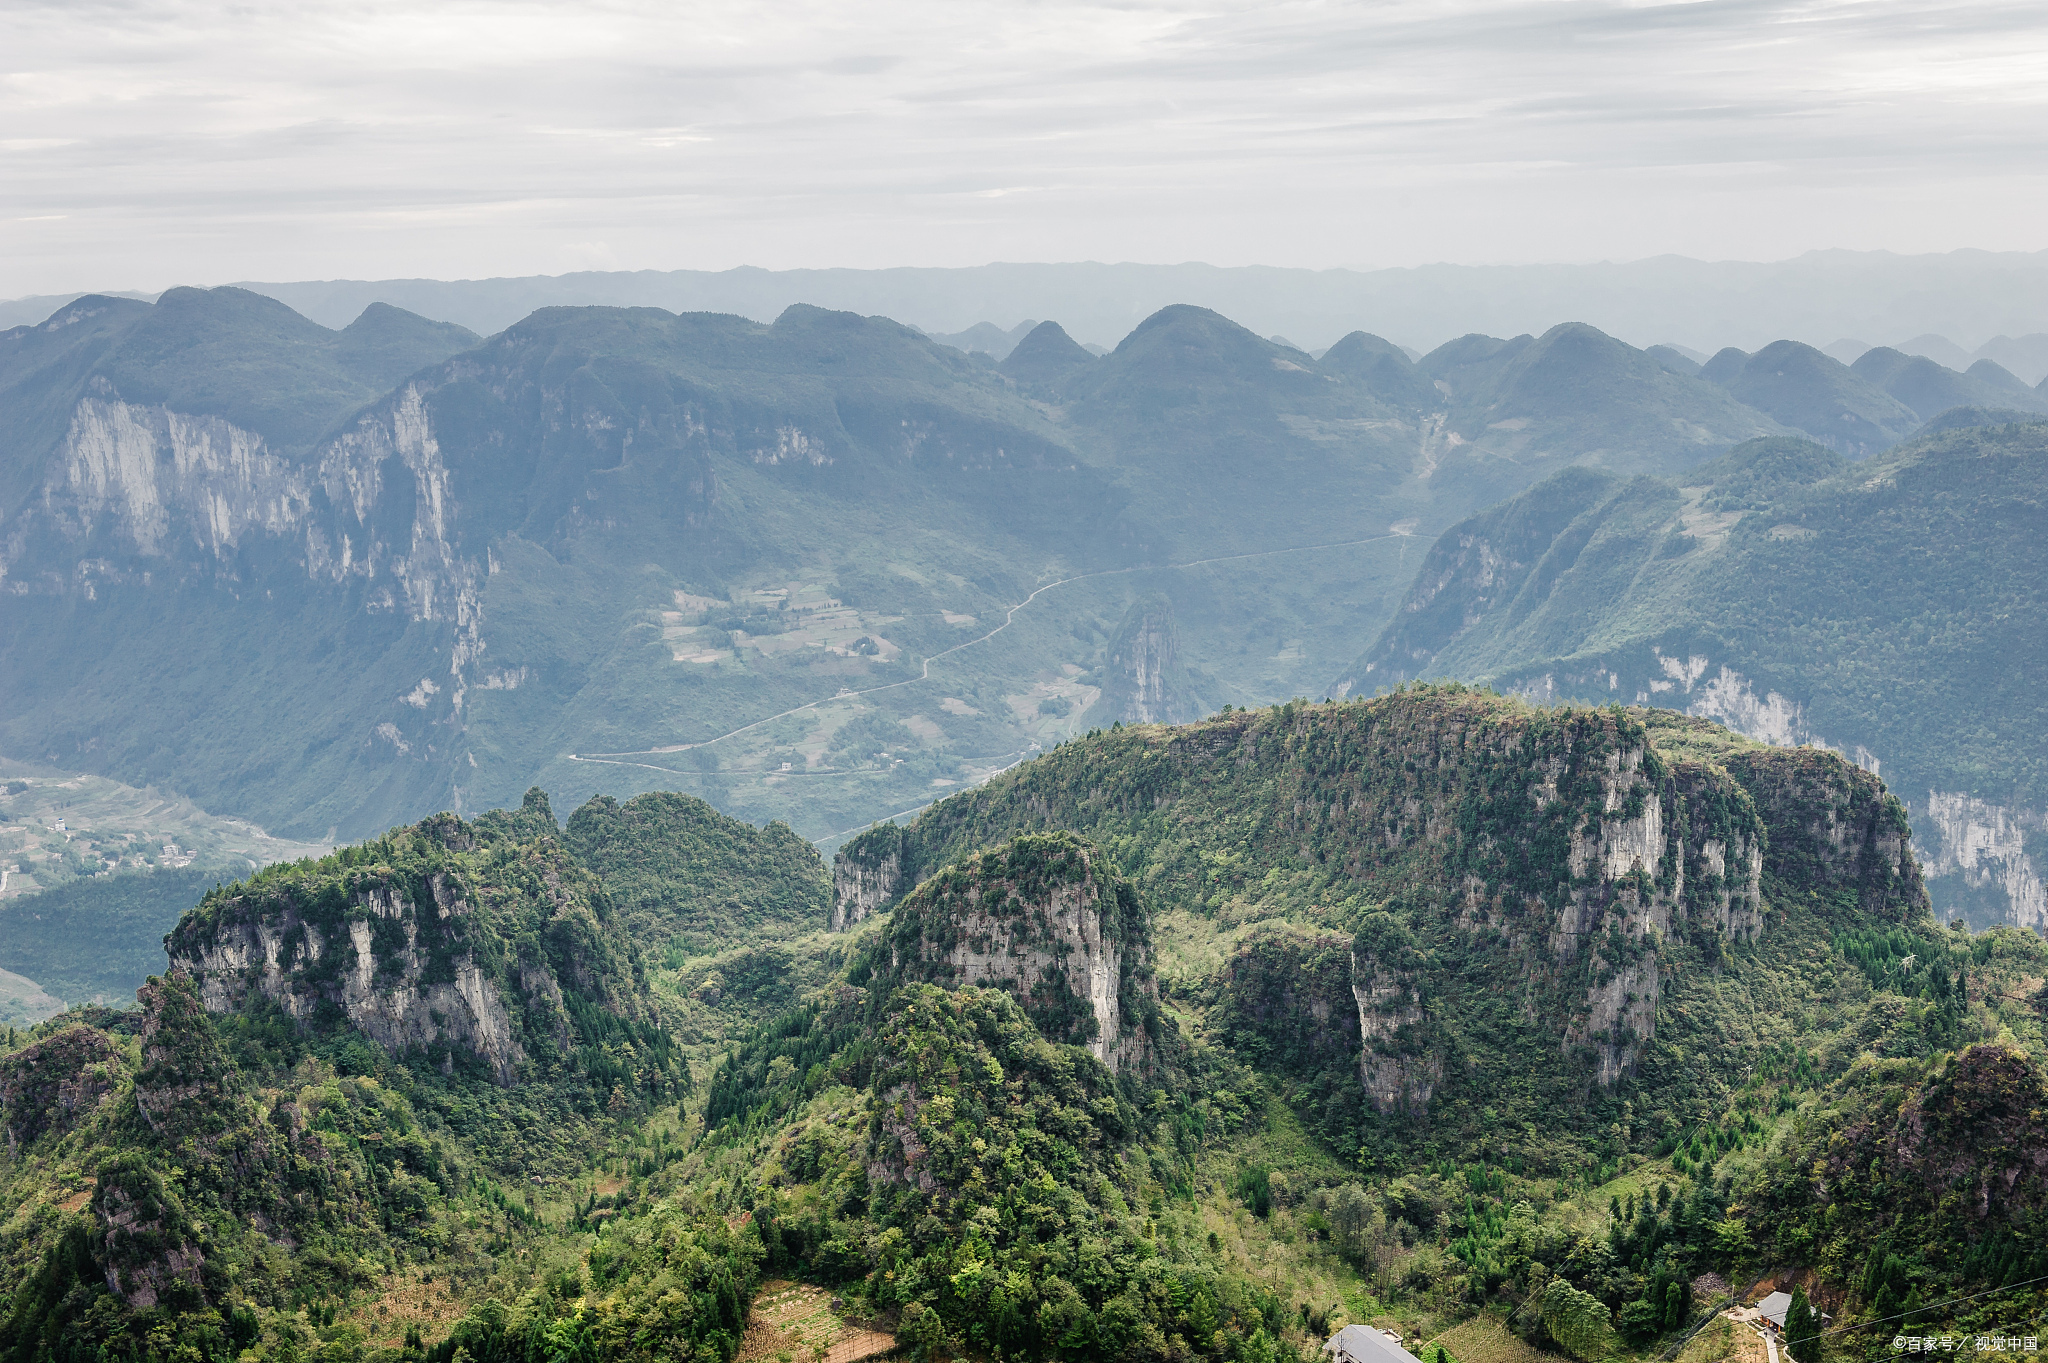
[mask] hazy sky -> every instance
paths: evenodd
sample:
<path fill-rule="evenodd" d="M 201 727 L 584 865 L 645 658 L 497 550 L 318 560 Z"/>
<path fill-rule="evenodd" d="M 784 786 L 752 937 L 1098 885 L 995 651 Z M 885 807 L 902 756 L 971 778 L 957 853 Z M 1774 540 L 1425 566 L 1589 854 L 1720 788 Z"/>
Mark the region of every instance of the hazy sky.
<path fill-rule="evenodd" d="M 5 1 L 0 18 L 0 295 L 227 280 L 553 273 L 586 268 L 963 264 L 1000 260 L 1129 260 L 1325 266 L 1626 259 L 1666 254 L 1776 260 L 1814 247 L 2039 250 L 2048 237 L 2048 3 L 1527 2 L 1108 4 L 978 0 L 844 3 L 452 4 L 342 0 L 294 5 Z"/>

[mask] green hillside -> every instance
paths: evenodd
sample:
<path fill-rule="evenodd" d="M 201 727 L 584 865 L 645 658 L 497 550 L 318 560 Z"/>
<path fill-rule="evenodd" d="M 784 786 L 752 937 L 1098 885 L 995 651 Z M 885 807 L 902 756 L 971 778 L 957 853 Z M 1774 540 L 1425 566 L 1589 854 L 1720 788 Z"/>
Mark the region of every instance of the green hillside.
<path fill-rule="evenodd" d="M 1036 828 L 1071 828 L 1113 853 L 1150 909 L 1163 994 L 1367 1176 L 1366 1225 L 1352 1231 L 1346 1192 L 1294 1197 L 1371 1269 L 1373 1224 L 1383 1225 L 1378 1289 L 1395 1319 L 1444 1329 L 1487 1301 L 1518 1306 L 1516 1330 L 1535 1345 L 1584 1358 L 1656 1353 L 1714 1306 L 1692 1284 L 1809 1269 L 1838 1324 L 1880 1315 L 1911 1291 L 1922 1304 L 2023 1279 L 2044 1208 L 2023 1155 L 2041 1086 L 2036 981 L 2048 948 L 2009 929 L 1970 940 L 1935 927 L 1905 844 L 1905 815 L 1875 779 L 1825 751 L 1770 748 L 1664 711 L 1540 710 L 1455 688 L 1224 716 L 1186 729 L 1128 728 L 1065 746 L 1007 777 L 847 847 L 846 865 L 884 841 L 906 887 L 960 857 Z M 1867 1223 L 1841 1218 L 1804 1172 L 1830 1131 L 1880 1141 L 1953 1093 L 1982 1124 L 1961 1154 L 1918 1139 L 1883 1159 L 1897 1202 Z M 1616 825 L 1649 818 L 1666 832 L 1663 857 L 1604 883 L 1600 854 L 1631 838 Z M 1753 932 L 1740 906 L 1748 887 L 1725 850 L 1726 876 L 1702 874 L 1687 847 L 1733 848 L 1760 845 Z M 1959 1172 L 2021 1181 L 1972 1214 L 1945 1200 Z M 2026 1290 L 1924 1317 L 1971 1323 L 2025 1315 Z M 1895 1324 L 1831 1344 L 1830 1358 L 1886 1351 Z M 1600 1322 L 1588 1346 L 1573 1312 Z"/>
<path fill-rule="evenodd" d="M 1652 357 L 1583 324 L 1564 324 L 1536 337 L 1501 343 L 1478 337 L 1452 343 L 1421 359 L 1418 368 L 1451 388 L 1447 431 L 1460 437 L 1446 453 L 1447 472 L 1488 456 L 1510 457 L 1543 467 L 1545 462 L 1594 464 L 1624 472 L 1672 474 L 1745 439 L 1779 433 L 1777 423 L 1734 400 L 1710 383 L 1673 372 Z M 1467 353 L 1467 342 L 1488 342 Z"/>
<path fill-rule="evenodd" d="M 1935 858 L 1937 902 L 1980 923 L 2010 921 L 2038 927 L 2039 906 L 1958 861 L 1932 811 L 1944 796 L 2018 810 L 2048 807 L 2048 769 L 2026 735 L 2046 721 L 2025 679 L 2044 667 L 2033 586 L 2044 578 L 2037 492 L 2048 457 L 2048 426 L 2014 424 L 1948 429 L 1854 466 L 1821 449 L 1787 441 L 1750 443 L 1674 482 L 1566 473 L 1447 532 L 1433 548 L 1397 617 L 1338 684 L 1365 693 L 1415 676 L 1458 676 L 1536 695 L 1669 705 L 1723 720 L 1771 742 L 1824 741 L 1878 768 L 1913 810 L 1920 844 Z"/>
<path fill-rule="evenodd" d="M 896 868 L 885 894 L 845 934 L 801 934 L 820 908 L 815 864 L 752 829 L 675 796 L 597 801 L 557 826 L 537 790 L 517 810 L 439 817 L 205 895 L 170 934 L 175 973 L 141 990 L 140 1008 L 72 1013 L 0 1042 L 0 1343 L 14 1358 L 346 1360 L 351 1363 L 773 1357 L 785 1303 L 814 1292 L 817 1335 L 931 1358 L 1218 1360 L 1312 1358 L 1323 1336 L 1347 1319 L 1404 1337 L 1648 1362 L 1718 1307 L 1713 1283 L 1808 1275 L 1802 1282 L 1849 1329 L 1825 1347 L 1828 1361 L 1888 1350 L 1891 1305 L 1919 1313 L 1930 1332 L 1985 1328 L 2038 1308 L 2039 939 L 2007 930 L 1968 938 L 1937 927 L 1905 839 L 1904 813 L 1870 774 L 1817 749 L 1771 749 L 1701 721 L 1647 709 L 1539 708 L 1458 687 L 1418 687 L 1378 699 L 1236 712 L 1174 730 L 1148 724 L 1071 741 L 908 824 L 861 838 Z M 691 1006 L 756 1019 L 735 1039 L 684 1040 L 684 991 L 700 958 L 638 948 L 686 925 L 726 959 L 785 943 L 798 978 L 785 1003 L 689 994 Z"/>
<path fill-rule="evenodd" d="M 793 935 L 820 926 L 828 910 L 830 883 L 815 849 L 779 823 L 761 830 L 722 815 L 699 799 L 656 792 L 621 803 L 607 796 L 597 796 L 571 814 L 563 837 L 576 856 L 601 878 L 625 932 L 650 954 L 671 948 Z"/>

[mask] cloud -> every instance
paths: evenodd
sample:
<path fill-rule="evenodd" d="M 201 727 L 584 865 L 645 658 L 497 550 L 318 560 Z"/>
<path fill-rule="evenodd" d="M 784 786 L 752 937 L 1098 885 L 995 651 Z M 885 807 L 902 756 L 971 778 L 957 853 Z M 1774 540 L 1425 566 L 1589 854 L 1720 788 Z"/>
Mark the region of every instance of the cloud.
<path fill-rule="evenodd" d="M 0 20 L 1 294 L 243 278 L 534 273 L 579 268 L 596 240 L 630 266 L 966 264 L 992 259 L 1139 259 L 1321 265 L 1698 255 L 1778 259 L 1817 246 L 2033 249 L 2047 203 L 2038 150 L 2048 109 L 2048 12 L 2037 4 L 1710 0 L 1673 4 L 1546 0 L 1361 3 L 1001 2 L 456 4 L 347 0 L 323 7 L 136 2 L 11 6 Z"/>

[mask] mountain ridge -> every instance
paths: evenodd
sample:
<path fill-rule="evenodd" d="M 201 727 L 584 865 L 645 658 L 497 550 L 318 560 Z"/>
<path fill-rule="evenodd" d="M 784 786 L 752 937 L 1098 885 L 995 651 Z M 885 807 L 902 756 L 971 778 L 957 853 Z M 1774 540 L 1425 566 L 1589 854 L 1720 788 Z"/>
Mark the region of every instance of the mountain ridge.
<path fill-rule="evenodd" d="M 1940 902 L 1976 922 L 2047 926 L 2024 833 L 2044 797 L 2030 754 L 1997 736 L 2013 720 L 2011 684 L 1992 680 L 2028 666 L 2028 640 L 1997 621 L 2011 619 L 1981 597 L 1987 586 L 2023 597 L 2032 578 L 2028 471 L 2043 458 L 2045 428 L 2037 423 L 1963 427 L 1934 433 L 1859 465 L 1799 441 L 1755 442 L 1687 475 L 1688 485 L 1566 473 L 1445 533 L 1427 556 L 1398 618 L 1336 683 L 1338 691 L 1370 690 L 1424 674 L 1467 676 L 1538 698 L 1616 699 L 1688 709 L 1775 744 L 1830 742 L 1889 775 L 1909 792 L 1919 841 L 1938 881 Z M 1949 622 L 1922 642 L 1899 632 L 1900 619 Z M 1987 578 L 1974 567 L 1979 554 L 2017 558 Z M 1958 691 L 1957 675 L 1984 682 Z M 1898 545 L 1917 546 L 1902 565 Z"/>

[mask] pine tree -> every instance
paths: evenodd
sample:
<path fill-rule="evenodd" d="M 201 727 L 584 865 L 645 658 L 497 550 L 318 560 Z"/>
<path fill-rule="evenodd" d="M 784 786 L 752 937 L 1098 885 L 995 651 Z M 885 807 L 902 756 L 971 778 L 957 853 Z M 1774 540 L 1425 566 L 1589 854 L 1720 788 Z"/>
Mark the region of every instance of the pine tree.
<path fill-rule="evenodd" d="M 1788 1349 L 1796 1363 L 1819 1363 L 1820 1353 L 1819 1322 L 1816 1314 L 1810 1306 L 1803 1287 L 1795 1287 L 1785 1318 L 1785 1332 Z"/>

